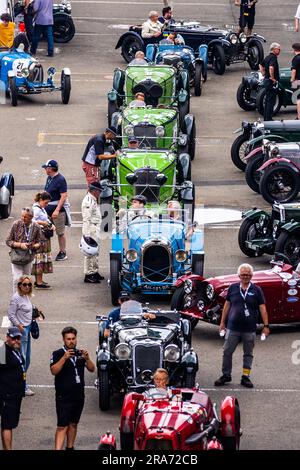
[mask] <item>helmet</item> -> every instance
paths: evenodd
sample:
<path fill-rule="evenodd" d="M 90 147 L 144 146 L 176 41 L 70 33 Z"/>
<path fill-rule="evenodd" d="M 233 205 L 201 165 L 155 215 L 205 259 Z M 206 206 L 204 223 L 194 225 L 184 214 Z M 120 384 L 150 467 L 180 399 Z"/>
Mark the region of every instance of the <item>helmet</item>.
<path fill-rule="evenodd" d="M 80 247 L 80 251 L 86 256 L 91 257 L 97 255 L 99 252 L 99 246 L 97 242 L 92 238 L 91 237 L 82 235 L 79 247 Z"/>

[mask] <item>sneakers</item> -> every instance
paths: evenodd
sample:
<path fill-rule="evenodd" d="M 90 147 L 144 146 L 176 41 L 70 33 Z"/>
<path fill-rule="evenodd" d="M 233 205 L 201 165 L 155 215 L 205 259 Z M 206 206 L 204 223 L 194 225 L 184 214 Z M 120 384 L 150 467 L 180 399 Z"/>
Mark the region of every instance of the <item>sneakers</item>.
<path fill-rule="evenodd" d="M 222 375 L 220 378 L 215 381 L 214 385 L 217 386 L 222 386 L 226 384 L 224 383 L 231 382 L 232 379 L 231 376 L 226 375 Z"/>
<path fill-rule="evenodd" d="M 35 392 L 30 389 L 29 387 L 26 387 L 25 392 L 25 396 L 31 396 L 35 395 Z"/>
<path fill-rule="evenodd" d="M 241 380 L 241 385 L 248 388 L 253 388 L 254 385 L 253 384 L 248 376 L 242 375 Z"/>
<path fill-rule="evenodd" d="M 50 290 L 53 288 L 48 284 L 41 283 L 43 284 L 37 284 L 35 281 L 34 286 L 34 288 L 37 290 Z"/>
<path fill-rule="evenodd" d="M 84 282 L 86 283 L 90 283 L 94 284 L 97 283 L 101 283 L 100 279 L 94 274 L 89 274 L 91 275 L 85 275 Z"/>
<path fill-rule="evenodd" d="M 97 272 L 93 274 L 95 278 L 100 280 L 100 281 L 105 279 L 104 275 L 103 277 L 99 272 Z"/>
<path fill-rule="evenodd" d="M 61 261 L 66 260 L 68 259 L 66 253 L 67 252 L 60 251 L 57 255 L 55 259 L 55 261 Z"/>

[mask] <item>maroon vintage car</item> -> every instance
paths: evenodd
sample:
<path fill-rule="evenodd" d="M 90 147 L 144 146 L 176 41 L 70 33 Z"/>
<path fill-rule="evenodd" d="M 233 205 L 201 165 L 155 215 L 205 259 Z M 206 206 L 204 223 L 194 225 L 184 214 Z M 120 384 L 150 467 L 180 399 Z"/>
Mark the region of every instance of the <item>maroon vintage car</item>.
<path fill-rule="evenodd" d="M 222 401 L 220 409 L 220 419 L 215 408 L 207 394 L 196 388 L 190 389 L 170 389 L 168 396 L 159 398 L 146 397 L 142 394 L 130 393 L 125 396 L 121 413 L 120 434 L 120 440 L 121 450 L 182 450 L 189 451 L 216 450 L 239 450 L 241 430 L 240 425 L 240 411 L 237 399 L 232 396 L 228 396 Z M 112 442 L 112 437 L 110 433 L 107 435 L 103 435 L 100 441 L 99 449 L 107 449 Z"/>
<path fill-rule="evenodd" d="M 198 275 L 192 274 L 180 277 L 177 281 L 176 288 L 172 298 L 171 308 L 179 310 L 184 318 L 188 318 L 191 322 L 193 327 L 201 320 L 216 324 L 220 323 L 222 309 L 225 302 L 227 291 L 230 284 L 239 281 L 237 274 L 220 276 L 206 279 Z M 254 272 L 252 282 L 260 286 L 263 290 L 266 299 L 266 303 L 270 324 L 280 324 L 298 322 L 300 321 L 300 276 L 291 266 L 280 261 L 271 261 L 272 268 Z"/>

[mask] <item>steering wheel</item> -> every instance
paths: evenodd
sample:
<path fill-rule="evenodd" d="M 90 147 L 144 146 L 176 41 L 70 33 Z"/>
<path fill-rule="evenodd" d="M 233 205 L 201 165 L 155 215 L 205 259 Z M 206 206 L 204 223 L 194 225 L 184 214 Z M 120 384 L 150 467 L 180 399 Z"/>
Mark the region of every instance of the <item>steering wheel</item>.
<path fill-rule="evenodd" d="M 145 218 L 152 219 L 152 217 L 148 215 L 144 214 L 146 215 L 137 215 L 132 218 L 131 221 L 135 220 L 137 218 Z"/>

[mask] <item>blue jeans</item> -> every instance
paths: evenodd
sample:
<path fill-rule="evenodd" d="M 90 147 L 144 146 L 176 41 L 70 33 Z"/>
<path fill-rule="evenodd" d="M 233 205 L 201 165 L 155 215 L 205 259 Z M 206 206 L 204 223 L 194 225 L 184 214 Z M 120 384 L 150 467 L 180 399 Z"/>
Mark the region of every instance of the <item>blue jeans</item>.
<path fill-rule="evenodd" d="M 39 25 L 35 24 L 34 28 L 32 45 L 31 48 L 31 53 L 34 54 L 36 53 L 39 41 L 42 33 L 44 33 L 47 39 L 48 47 L 48 55 L 53 55 L 54 51 L 53 27 L 52 25 Z"/>
<path fill-rule="evenodd" d="M 25 360 L 25 371 L 27 371 L 29 367 L 30 363 L 31 349 L 31 338 L 30 331 L 31 325 L 29 325 L 24 327 L 24 330 L 21 339 L 21 353 Z"/>

